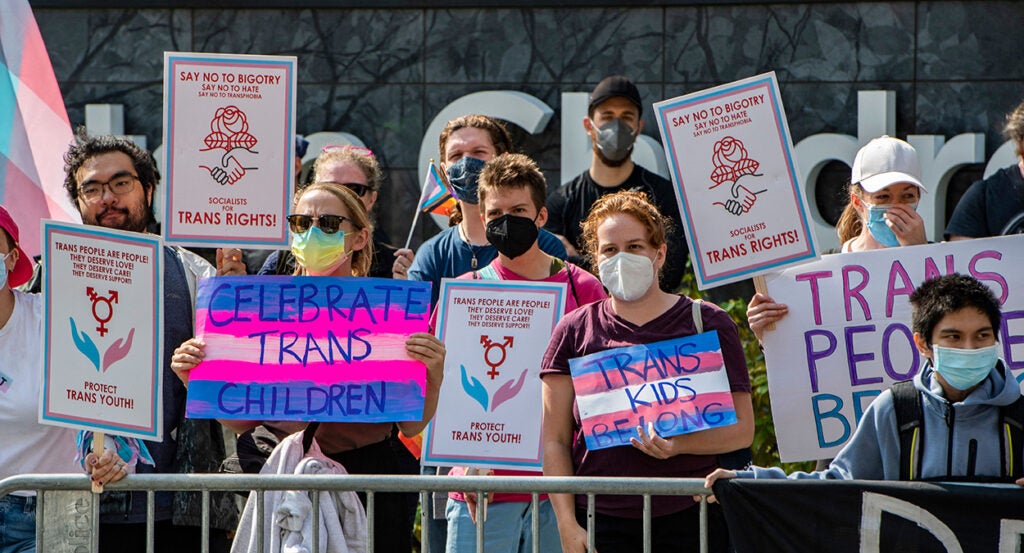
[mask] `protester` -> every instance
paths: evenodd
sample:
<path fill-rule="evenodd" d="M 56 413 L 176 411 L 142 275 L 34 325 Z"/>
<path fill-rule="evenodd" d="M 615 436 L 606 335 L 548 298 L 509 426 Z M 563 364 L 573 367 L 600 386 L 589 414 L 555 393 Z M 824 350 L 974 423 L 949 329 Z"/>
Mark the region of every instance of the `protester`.
<path fill-rule="evenodd" d="M 916 151 L 910 144 L 897 138 L 882 136 L 872 140 L 858 151 L 852 168 L 851 183 L 848 188 L 849 200 L 836 226 L 841 245 L 841 252 L 855 252 L 927 243 L 923 218 L 915 211 L 921 195 L 926 190 L 921 181 L 921 170 Z M 765 293 L 756 293 L 750 301 L 747 310 L 748 324 L 760 343 L 763 339 L 764 328 L 786 316 L 788 306 L 776 302 Z"/>
<path fill-rule="evenodd" d="M 667 260 L 666 220 L 641 192 L 626 191 L 602 197 L 595 203 L 583 225 L 583 242 L 612 298 L 581 307 L 559 321 L 543 360 L 544 476 L 600 476 L 703 477 L 715 468 L 719 454 L 750 446 L 754 425 L 746 361 L 735 324 L 726 312 L 707 302 L 698 304 L 687 297 L 661 291 L 655 279 Z M 631 446 L 588 451 L 581 437 L 581 422 L 569 369 L 570 359 L 618 347 L 651 343 L 696 334 L 697 316 L 706 331 L 717 330 L 738 422 L 736 424 L 667 438 L 657 435 L 652 423 L 647 429 L 639 428 Z M 597 550 L 602 553 L 633 552 L 643 540 L 642 498 L 634 496 L 597 496 L 595 525 Z M 699 542 L 699 511 L 690 497 L 653 497 L 651 537 L 654 551 L 675 551 L 691 546 L 695 551 Z M 557 518 L 563 551 L 570 553 L 584 551 L 586 542 L 587 499 L 585 495 L 552 494 L 551 499 Z M 711 552 L 725 550 L 727 542 L 720 511 L 710 517 Z M 693 310 L 697 304 L 701 307 L 695 318 Z"/>
<path fill-rule="evenodd" d="M 912 384 L 898 383 L 878 396 L 865 411 L 853 436 L 826 470 L 809 473 L 797 472 L 787 476 L 781 469 L 753 467 L 746 471 L 717 470 L 706 478 L 705 488 L 710 488 L 718 478 L 856 479 L 863 480 L 1013 480 L 1024 486 L 1019 469 L 1021 445 L 1003 436 L 1012 435 L 1011 423 L 1002 419 L 1003 410 L 1022 399 L 1017 380 L 999 356 L 997 340 L 1001 320 L 1000 303 L 991 290 L 973 277 L 954 274 L 926 280 L 910 296 L 914 342 L 924 361 Z M 905 441 L 900 413 L 903 393 L 897 387 L 910 391 L 909 406 L 916 402 L 918 426 Z M 903 466 L 904 443 L 915 451 L 905 458 L 910 466 Z M 1017 470 L 1005 460 L 1016 458 Z"/>
<path fill-rule="evenodd" d="M 317 182 L 304 189 L 299 195 L 294 214 L 288 217 L 292 238 L 292 250 L 298 262 L 296 274 L 315 276 L 346 277 L 366 275 L 372 259 L 371 225 L 363 204 L 351 190 L 337 183 Z M 392 445 L 394 423 L 349 423 L 323 422 L 305 431 L 314 434 L 319 447 L 326 456 L 342 465 L 350 474 L 401 474 L 399 459 Z M 427 368 L 427 388 L 422 420 L 396 423 L 398 428 L 405 436 L 416 436 L 433 416 L 442 379 L 445 348 L 439 340 L 429 333 L 414 333 L 406 340 L 406 351 L 412 358 L 423 362 Z M 375 494 L 376 521 L 374 537 L 376 548 L 381 551 L 407 551 L 411 550 L 412 516 L 404 494 Z M 174 352 L 171 367 L 187 387 L 189 373 L 204 357 L 205 343 L 195 338 L 183 342 Z M 252 429 L 263 421 L 225 421 L 223 423 L 239 433 Z"/>
<path fill-rule="evenodd" d="M 160 177 L 152 156 L 127 139 L 110 136 L 89 136 L 82 130 L 64 156 L 66 179 L 64 185 L 71 200 L 77 207 L 85 224 L 142 233 L 155 221 L 152 207 L 153 195 Z M 163 429 L 161 442 L 144 441 L 156 464 L 155 468 L 139 464 L 137 472 L 175 473 L 216 472 L 226 454 L 222 428 L 216 421 L 185 419 L 185 389 L 170 371 L 163 371 L 161 406 Z M 163 314 L 164 366 L 169 366 L 172 349 L 192 335 L 196 283 L 199 278 L 215 275 L 245 274 L 241 250 L 217 250 L 218 269 L 196 255 L 181 248 L 166 246 L 163 252 L 164 282 Z M 99 550 L 103 553 L 124 551 L 132 553 L 146 549 L 147 500 L 144 492 L 105 492 L 101 498 Z M 156 551 L 199 550 L 201 538 L 201 507 L 197 494 L 160 491 L 155 494 L 154 526 Z M 237 525 L 237 509 L 230 494 L 213 494 L 210 515 L 210 551 L 226 551 L 229 542 L 226 534 Z M 85 459 L 96 480 L 115 481 L 126 476 L 119 468 L 126 460 L 105 452 L 99 460 L 91 452 Z"/>
<path fill-rule="evenodd" d="M 332 182 L 350 189 L 362 202 L 373 223 L 372 215 L 383 180 L 383 172 L 374 153 L 366 148 L 348 145 L 325 146 L 323 153 L 315 160 L 313 171 L 315 182 Z M 373 245 L 373 257 L 371 266 L 367 276 L 381 278 L 392 278 L 392 266 L 397 249 L 388 243 L 390 239 L 374 224 L 372 237 Z M 271 253 L 258 274 L 291 274 L 295 267 L 295 258 L 289 251 Z"/>
<path fill-rule="evenodd" d="M 478 177 L 483 165 L 498 155 L 513 151 L 512 139 L 504 125 L 496 119 L 481 115 L 465 115 L 449 121 L 439 136 L 440 170 L 446 173 L 457 205 L 449 217 L 449 227 L 422 244 L 415 255 L 408 247 L 398 250 L 393 267 L 394 278 L 432 282 L 431 305 L 436 305 L 442 278 L 456 278 L 470 271 L 480 269 L 495 259 L 499 253 L 487 240 L 484 225 L 477 216 L 462 217 L 464 213 L 478 213 Z M 427 553 L 441 553 L 445 548 L 447 528 L 441 510 L 445 508 L 446 495 L 435 494 L 436 504 L 422 505 L 430 525 Z M 566 257 L 564 248 L 556 237 L 542 230 L 537 238 L 541 250 L 561 259 Z M 446 474 L 450 467 L 423 467 L 423 474 Z"/>
<path fill-rule="evenodd" d="M 498 252 L 497 258 L 485 267 L 458 277 L 464 279 L 514 280 L 567 283 L 565 313 L 606 297 L 600 281 L 583 269 L 543 252 L 538 245 L 539 226 L 544 225 L 547 215 L 544 203 L 547 187 L 543 175 L 532 160 L 522 154 L 500 154 L 485 165 L 479 177 L 480 216 L 484 219 L 487 239 Z M 487 496 L 493 503 L 488 507 L 484 535 L 484 550 L 490 553 L 515 553 L 531 551 L 532 528 L 531 494 L 498 493 Z M 451 493 L 446 512 L 448 522 L 447 553 L 468 553 L 476 551 L 476 493 Z M 550 502 L 545 496 L 541 496 L 538 511 L 538 531 L 540 551 L 557 552 L 561 550 L 557 526 Z M 495 475 L 540 476 L 537 472 L 506 470 L 494 470 Z M 457 468 L 452 471 L 453 475 L 465 474 L 465 469 Z"/>
<path fill-rule="evenodd" d="M 587 216 L 594 202 L 602 196 L 625 190 L 645 192 L 662 214 L 670 218 L 672 223 L 667 240 L 668 254 L 660 283 L 662 290 L 673 292 L 679 289 L 684 272 L 688 251 L 678 205 L 672 184 L 667 180 L 635 164 L 631 158 L 635 144 L 644 126 L 642 118 L 643 107 L 638 88 L 624 76 L 609 76 L 600 81 L 590 95 L 587 117 L 583 119 L 583 128 L 592 141 L 592 158 L 590 167 L 571 181 L 557 189 L 547 200 L 549 216 L 545 229 L 561 237 L 571 261 L 582 264 L 583 242 L 580 224 Z"/>
<path fill-rule="evenodd" d="M 1024 100 L 1013 111 L 1006 116 L 1006 122 L 1003 132 L 1007 139 L 1013 142 L 1016 154 L 1020 159 L 1017 164 L 1001 169 L 986 179 L 973 183 L 958 203 L 948 224 L 945 234 L 946 240 L 956 240 L 1024 233 L 1024 156 Z"/>
<path fill-rule="evenodd" d="M 13 290 L 32 276 L 32 261 L 19 244 L 19 228 L 6 209 L 0 205 L 0 444 L 0 479 L 27 473 L 46 474 L 72 473 L 80 470 L 75 463 L 75 430 L 68 428 L 40 424 L 38 420 L 43 364 L 42 352 L 43 328 L 43 301 L 41 296 Z M 36 553 L 36 491 L 24 490 L 0 497 L 0 551 Z"/>
<path fill-rule="evenodd" d="M 487 240 L 484 225 L 477 216 L 462 216 L 478 212 L 478 175 L 484 164 L 498 155 L 512 151 L 512 140 L 504 125 L 495 119 L 480 115 L 467 115 L 449 121 L 441 133 L 439 140 L 441 159 L 440 169 L 447 173 L 457 205 L 449 221 L 450 226 L 424 243 L 414 257 L 409 249 L 399 250 L 393 269 L 395 277 L 432 282 L 432 304 L 436 304 L 441 279 L 456 277 L 469 271 L 481 268 L 495 259 L 499 253 Z M 565 249 L 557 238 L 543 229 L 538 238 L 541 250 L 561 259 L 566 259 Z"/>

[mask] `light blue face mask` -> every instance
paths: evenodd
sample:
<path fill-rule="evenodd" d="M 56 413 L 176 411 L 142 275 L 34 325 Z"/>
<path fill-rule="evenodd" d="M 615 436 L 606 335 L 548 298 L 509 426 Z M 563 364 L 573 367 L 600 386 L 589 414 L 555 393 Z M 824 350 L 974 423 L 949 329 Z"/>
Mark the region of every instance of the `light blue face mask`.
<path fill-rule="evenodd" d="M 10 255 L 10 251 L 9 253 L 0 255 L 0 288 L 5 287 L 8 280 L 8 271 L 6 265 L 6 258 Z"/>
<path fill-rule="evenodd" d="M 887 247 L 896 247 L 900 245 L 896 236 L 886 223 L 884 216 L 887 211 L 893 206 L 889 205 L 872 205 L 865 202 L 864 203 L 868 210 L 867 228 L 876 241 Z"/>
<path fill-rule="evenodd" d="M 934 370 L 950 385 L 959 390 L 966 390 L 984 380 L 998 361 L 998 348 L 996 343 L 991 346 L 975 349 L 964 349 L 944 347 L 932 345 Z"/>
<path fill-rule="evenodd" d="M 898 239 L 886 222 L 884 217 L 885 213 L 893 207 L 891 204 L 881 205 L 873 205 L 867 202 L 862 203 L 868 208 L 868 216 L 867 227 L 872 236 L 880 243 L 886 247 L 896 247 L 900 245 Z M 916 212 L 917 203 L 904 204 Z"/>

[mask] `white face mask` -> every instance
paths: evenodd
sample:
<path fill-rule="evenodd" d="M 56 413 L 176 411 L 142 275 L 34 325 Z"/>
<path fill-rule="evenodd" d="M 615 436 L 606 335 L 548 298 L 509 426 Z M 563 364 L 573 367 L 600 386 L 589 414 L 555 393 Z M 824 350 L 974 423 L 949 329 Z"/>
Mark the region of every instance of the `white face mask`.
<path fill-rule="evenodd" d="M 620 252 L 599 263 L 599 279 L 608 290 L 609 294 L 621 301 L 633 301 L 643 296 L 651 288 L 655 275 L 653 261 L 646 256 L 624 252 Z"/>

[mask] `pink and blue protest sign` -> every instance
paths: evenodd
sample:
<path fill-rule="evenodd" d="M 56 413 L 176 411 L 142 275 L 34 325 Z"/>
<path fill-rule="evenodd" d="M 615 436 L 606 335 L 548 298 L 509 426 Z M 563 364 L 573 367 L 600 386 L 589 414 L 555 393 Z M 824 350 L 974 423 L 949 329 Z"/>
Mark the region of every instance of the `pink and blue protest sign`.
<path fill-rule="evenodd" d="M 737 419 L 717 331 L 708 332 L 660 342 L 610 349 L 570 360 L 570 369 L 588 451 L 630 445 L 630 438 L 635 437 L 637 425 L 647 429 L 650 422 L 660 436 L 667 437 L 735 424 Z"/>
<path fill-rule="evenodd" d="M 206 343 L 205 358 L 190 374 L 187 407 L 189 417 L 253 420 L 286 420 L 352 422 L 383 422 L 421 420 L 426 387 L 426 366 L 408 355 L 404 344 L 409 334 L 428 331 L 430 284 L 424 282 L 361 278 L 252 276 L 207 278 L 199 282 L 197 302 L 197 335 Z"/>

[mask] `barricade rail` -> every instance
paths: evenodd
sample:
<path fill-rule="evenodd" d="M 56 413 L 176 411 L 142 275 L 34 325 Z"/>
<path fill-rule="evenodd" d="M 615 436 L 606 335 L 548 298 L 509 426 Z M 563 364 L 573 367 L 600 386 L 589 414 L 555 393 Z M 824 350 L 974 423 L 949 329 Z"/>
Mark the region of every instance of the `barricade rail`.
<path fill-rule="evenodd" d="M 651 552 L 651 496 L 685 495 L 700 496 L 700 552 L 707 553 L 707 494 L 703 479 L 587 477 L 469 476 L 356 475 L 145 474 L 133 474 L 119 482 L 105 486 L 108 491 L 142 491 L 147 493 L 147 553 L 154 553 L 154 498 L 157 491 L 200 491 L 202 498 L 202 553 L 209 552 L 210 493 L 220 491 L 255 491 L 259 500 L 255 512 L 260 551 L 266 551 L 262 538 L 264 530 L 265 491 L 354 491 L 366 493 L 368 552 L 374 552 L 374 494 L 381 492 L 418 492 L 422 504 L 430 503 L 430 492 L 508 492 L 532 494 L 533 552 L 539 553 L 538 499 L 540 494 L 569 493 L 587 496 L 587 537 L 589 550 L 594 551 L 595 495 L 630 495 L 643 497 L 643 552 Z M 99 502 L 91 493 L 91 481 L 83 474 L 39 475 L 17 475 L 0 481 L 0 497 L 19 490 L 37 490 L 37 544 L 45 544 L 57 539 L 62 551 L 85 553 L 97 551 L 99 520 Z M 477 525 L 477 553 L 483 553 L 484 522 Z M 311 551 L 319 551 L 319 525 L 314 523 Z M 319 518 L 319 494 L 311 494 L 314 521 Z M 428 543 L 429 526 L 423 519 L 421 543 Z M 483 501 L 477 504 L 477 520 L 483 520 Z M 55 529 L 46 526 L 55 524 L 65 526 Z M 39 551 L 47 551 L 44 545 Z"/>

